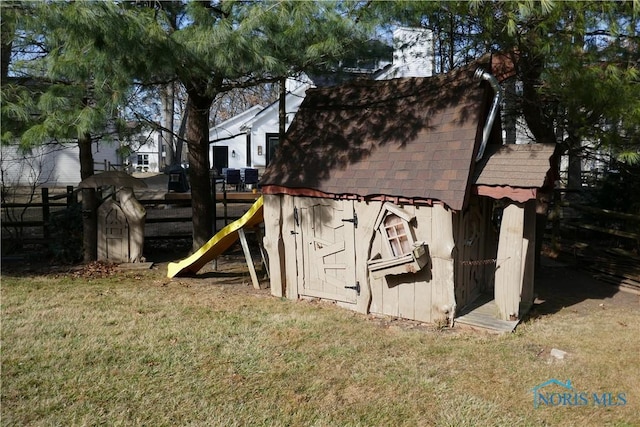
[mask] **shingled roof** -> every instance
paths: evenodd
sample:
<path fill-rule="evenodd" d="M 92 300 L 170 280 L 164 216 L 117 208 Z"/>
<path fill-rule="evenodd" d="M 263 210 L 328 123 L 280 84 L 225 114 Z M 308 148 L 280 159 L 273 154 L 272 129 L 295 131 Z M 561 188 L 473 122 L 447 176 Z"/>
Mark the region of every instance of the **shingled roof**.
<path fill-rule="evenodd" d="M 478 185 L 501 186 L 506 186 L 526 188 L 539 188 L 545 186 L 545 179 L 550 169 L 551 160 L 555 149 L 555 144 L 525 144 L 521 145 L 510 144 L 499 146 L 488 146 L 483 159 L 479 162 L 473 182 Z"/>
<path fill-rule="evenodd" d="M 464 208 L 473 175 L 474 159 L 480 140 L 492 91 L 487 83 L 472 80 L 475 66 L 452 73 L 426 78 L 409 78 L 378 81 L 357 81 L 337 87 L 309 90 L 273 161 L 262 176 L 261 184 L 265 193 L 284 193 L 306 195 L 356 196 L 364 199 L 382 196 L 429 201 L 438 200 L 457 210 Z M 499 120 L 495 121 L 492 137 L 500 139 Z"/>

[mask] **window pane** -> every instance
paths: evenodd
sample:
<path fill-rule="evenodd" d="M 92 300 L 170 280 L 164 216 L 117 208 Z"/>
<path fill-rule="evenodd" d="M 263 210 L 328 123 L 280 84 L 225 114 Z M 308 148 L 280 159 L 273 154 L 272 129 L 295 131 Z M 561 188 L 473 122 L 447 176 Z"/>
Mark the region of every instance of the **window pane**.
<path fill-rule="evenodd" d="M 404 235 L 399 238 L 399 240 L 401 248 L 401 255 L 407 254 L 407 253 L 411 252 L 411 245 L 406 235 Z"/>
<path fill-rule="evenodd" d="M 402 251 L 400 243 L 395 239 L 391 239 L 390 242 L 392 250 L 393 256 L 398 256 L 402 255 Z"/>

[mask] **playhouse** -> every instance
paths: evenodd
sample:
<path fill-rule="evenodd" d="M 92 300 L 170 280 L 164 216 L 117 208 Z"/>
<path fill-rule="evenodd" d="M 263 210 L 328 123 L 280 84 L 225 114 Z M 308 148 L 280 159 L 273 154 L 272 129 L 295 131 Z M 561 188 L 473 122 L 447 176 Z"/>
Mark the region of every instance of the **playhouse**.
<path fill-rule="evenodd" d="M 496 329 L 512 329 L 533 302 L 533 284 L 536 198 L 549 184 L 554 145 L 503 145 L 499 111 L 501 90 L 488 62 L 482 71 L 477 64 L 448 74 L 425 78 L 405 78 L 382 81 L 356 81 L 336 87 L 309 90 L 272 164 L 267 168 L 261 181 L 264 198 L 265 248 L 268 254 L 272 295 L 294 298 L 320 298 L 363 313 L 374 313 L 452 326 L 455 320 L 485 323 Z"/>

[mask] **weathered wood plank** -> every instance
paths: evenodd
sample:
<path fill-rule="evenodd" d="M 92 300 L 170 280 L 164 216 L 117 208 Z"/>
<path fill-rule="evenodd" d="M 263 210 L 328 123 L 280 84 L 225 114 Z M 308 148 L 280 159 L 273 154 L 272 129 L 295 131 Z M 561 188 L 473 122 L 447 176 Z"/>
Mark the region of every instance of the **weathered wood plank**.
<path fill-rule="evenodd" d="M 367 260 L 371 258 L 374 239 L 376 234 L 374 228 L 375 222 L 382 206 L 381 202 L 368 204 L 362 203 L 355 203 L 354 208 L 358 218 L 358 227 L 354 229 L 356 234 L 355 241 L 355 256 L 356 280 L 361 284 L 361 290 L 356 302 L 356 310 L 361 313 L 367 313 L 372 303 L 374 283 L 367 268 Z"/>
<path fill-rule="evenodd" d="M 300 232 L 300 227 L 295 225 L 294 214 L 294 199 L 292 196 L 284 195 L 282 201 L 282 239 L 284 244 L 285 264 L 285 275 L 286 279 L 285 286 L 285 296 L 289 299 L 297 299 L 299 294 L 297 286 L 303 286 L 297 282 L 299 279 L 298 274 L 302 275 L 302 265 L 299 270 L 297 267 L 297 258 L 299 255 L 302 260 L 301 250 L 297 247 L 300 234 L 295 234 Z"/>
<path fill-rule="evenodd" d="M 430 247 L 430 251 L 432 258 L 432 321 L 436 322 L 443 321 L 452 322 L 455 311 L 454 276 L 454 261 L 452 257 L 452 252 L 455 246 L 453 231 L 453 224 L 452 211 L 441 204 L 435 203 L 432 209 L 432 239 Z"/>
<path fill-rule="evenodd" d="M 519 315 L 519 307 L 521 286 L 524 221 L 524 209 L 521 204 L 511 203 L 504 208 L 500 229 L 495 278 L 495 299 L 502 320 L 510 320 Z"/>
<path fill-rule="evenodd" d="M 260 285 L 255 268 L 252 255 L 246 238 L 246 234 L 243 228 L 238 229 L 238 234 L 241 245 L 250 274 L 253 286 L 256 289 L 260 289 Z"/>
<path fill-rule="evenodd" d="M 285 294 L 285 285 L 286 281 L 285 270 L 285 258 L 284 243 L 282 237 L 282 229 L 283 225 L 281 211 L 281 196 L 275 195 L 264 195 L 264 213 L 265 235 L 263 241 L 267 256 L 270 261 L 269 266 L 270 288 L 272 296 L 283 297 Z"/>
<path fill-rule="evenodd" d="M 424 268 L 415 284 L 415 310 L 414 315 L 416 321 L 432 322 L 431 314 L 432 300 L 431 301 L 432 289 L 432 280 L 431 271 L 432 265 L 428 268 Z M 432 241 L 432 208 L 427 206 L 415 207 L 416 237 L 416 241 L 425 241 L 431 249 Z"/>

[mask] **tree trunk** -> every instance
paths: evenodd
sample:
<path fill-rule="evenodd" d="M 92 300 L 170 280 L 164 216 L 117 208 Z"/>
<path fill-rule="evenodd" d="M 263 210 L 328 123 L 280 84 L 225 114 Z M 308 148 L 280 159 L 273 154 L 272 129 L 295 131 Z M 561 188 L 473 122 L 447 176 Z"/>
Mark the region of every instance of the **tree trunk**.
<path fill-rule="evenodd" d="M 517 123 L 516 121 L 518 113 L 516 94 L 516 78 L 511 78 L 506 81 L 503 84 L 505 88 L 505 97 L 504 120 L 505 140 L 505 144 L 516 144 L 517 140 L 517 131 L 516 127 Z"/>
<path fill-rule="evenodd" d="M 187 90 L 188 96 L 186 110 L 187 117 L 186 136 L 189 152 L 189 175 L 191 188 L 193 235 L 193 251 L 197 250 L 212 237 L 213 229 L 213 202 L 211 196 L 211 187 L 209 169 L 209 113 L 214 97 L 201 95 L 203 91 L 192 88 Z"/>
<path fill-rule="evenodd" d="M 83 189 L 82 194 L 83 237 L 83 261 L 87 263 L 97 259 L 97 210 L 98 202 L 95 189 Z M 85 133 L 78 138 L 81 179 L 86 179 L 94 174 L 94 168 L 92 152 L 92 140 L 90 134 Z"/>
<path fill-rule="evenodd" d="M 522 57 L 518 65 L 522 72 L 523 95 L 522 96 L 522 112 L 526 122 L 534 137 L 536 143 L 556 143 L 553 119 L 544 114 L 544 103 L 538 93 L 537 86 L 541 79 L 541 75 L 543 67 L 543 62 L 541 58 Z"/>
<path fill-rule="evenodd" d="M 183 142 L 185 138 L 186 134 L 186 127 L 188 119 L 188 111 L 185 107 L 183 114 L 177 136 L 176 140 L 174 156 L 173 160 L 172 165 L 178 165 L 182 163 L 183 149 Z"/>
<path fill-rule="evenodd" d="M 8 72 L 11 59 L 12 47 L 12 35 L 5 35 L 4 33 L 5 29 L 4 28 L 5 26 L 3 22 L 2 29 L 3 33 L 2 36 L 2 40 L 0 52 L 1 54 L 0 65 L 1 69 L 0 74 L 0 78 L 4 81 L 8 76 Z"/>
<path fill-rule="evenodd" d="M 284 136 L 286 131 L 286 77 L 283 77 L 280 81 L 279 106 L 279 138 L 280 144 L 284 140 Z"/>
<path fill-rule="evenodd" d="M 162 136 L 164 151 L 166 155 L 163 166 L 167 166 L 172 165 L 175 155 L 174 134 L 174 118 L 175 110 L 174 106 L 175 102 L 175 88 L 174 83 L 170 83 L 162 88 L 161 97 L 162 97 L 163 113 L 163 127 L 166 129 L 162 131 Z"/>

